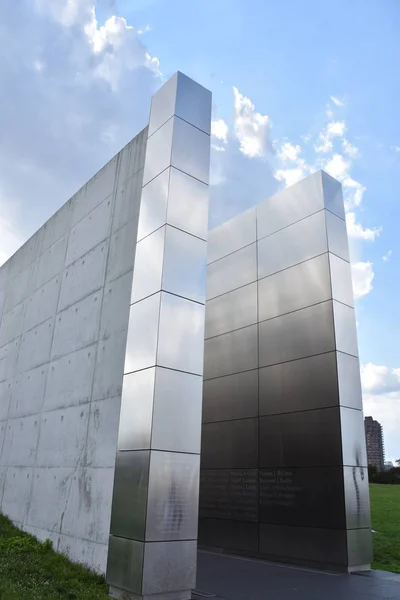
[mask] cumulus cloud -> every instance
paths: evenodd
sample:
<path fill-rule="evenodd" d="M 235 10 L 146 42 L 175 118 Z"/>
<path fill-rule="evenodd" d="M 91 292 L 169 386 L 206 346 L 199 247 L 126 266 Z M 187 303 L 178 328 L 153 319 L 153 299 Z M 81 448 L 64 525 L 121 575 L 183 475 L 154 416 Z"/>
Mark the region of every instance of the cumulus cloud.
<path fill-rule="evenodd" d="M 328 123 L 325 129 L 321 131 L 319 135 L 319 139 L 320 145 L 315 145 L 315 151 L 318 153 L 326 153 L 332 149 L 333 145 L 333 139 L 336 137 L 342 137 L 346 130 L 346 126 L 345 121 L 333 121 Z M 334 114 L 329 114 L 330 118 Z"/>
<path fill-rule="evenodd" d="M 353 289 L 354 295 L 356 299 L 360 298 L 366 295 L 371 292 L 372 288 L 372 282 L 374 278 L 373 264 L 370 262 L 365 262 L 359 261 L 351 264 L 352 274 Z"/>
<path fill-rule="evenodd" d="M 385 448 L 386 458 L 390 460 L 399 458 L 399 439 L 398 432 L 400 429 L 400 369 L 376 365 L 370 363 L 361 366 L 361 377 L 363 392 L 364 414 L 370 416 L 379 421 L 383 426 Z"/>
<path fill-rule="evenodd" d="M 250 99 L 242 94 L 234 86 L 234 128 L 236 137 L 240 144 L 240 149 L 243 154 L 251 158 L 258 157 L 264 157 L 270 149 L 270 129 L 271 125 L 268 115 L 263 115 L 257 112 L 254 105 Z"/>
<path fill-rule="evenodd" d="M 356 158 L 358 156 L 359 152 L 358 148 L 350 143 L 347 139 L 343 139 L 342 141 L 343 151 L 352 158 Z"/>
<path fill-rule="evenodd" d="M 225 147 L 228 141 L 228 136 L 229 130 L 228 126 L 223 119 L 217 119 L 212 121 L 211 126 L 212 148 L 217 151 L 225 151 Z"/>
<path fill-rule="evenodd" d="M 351 237 L 368 241 L 374 241 L 381 232 L 381 228 L 364 228 L 361 224 L 356 222 L 356 216 L 354 212 L 347 212 L 346 215 L 346 220 L 347 230 L 349 237 Z"/>
<path fill-rule="evenodd" d="M 5 5 L 0 23 L 0 50 L 2 54 L 14 56 L 12 61 L 1 61 L 0 70 L 2 85 L 2 134 L 0 138 L 0 185 L 2 193 L 1 218 L 21 239 L 26 239 L 88 179 L 142 128 L 147 124 L 151 96 L 161 84 L 158 60 L 151 56 L 134 29 L 124 18 L 115 16 L 100 24 L 97 19 L 94 0 L 21 0 Z M 19 214 L 10 222 L 7 210 L 17 199 L 21 208 Z M 0 233 L 0 246 L 3 252 L 4 238 Z"/>

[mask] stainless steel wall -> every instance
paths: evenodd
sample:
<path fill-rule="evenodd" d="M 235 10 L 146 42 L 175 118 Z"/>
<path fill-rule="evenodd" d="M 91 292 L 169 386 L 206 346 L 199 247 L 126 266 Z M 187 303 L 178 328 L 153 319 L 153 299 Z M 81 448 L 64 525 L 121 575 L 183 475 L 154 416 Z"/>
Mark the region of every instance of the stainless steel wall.
<path fill-rule="evenodd" d="M 199 534 L 199 542 L 205 546 L 285 561 L 346 569 L 367 568 L 371 560 L 371 539 L 369 497 L 356 327 L 348 245 L 341 185 L 325 173 L 320 171 L 210 232 L 208 253 Z"/>
<path fill-rule="evenodd" d="M 112 510 L 107 575 L 112 595 L 119 596 L 124 591 L 140 596 L 156 596 L 164 599 L 185 600 L 190 598 L 196 574 L 202 391 L 206 262 L 211 111 L 211 93 L 179 72 L 167 82 L 153 98 L 148 133 L 134 270 L 124 374 Z"/>

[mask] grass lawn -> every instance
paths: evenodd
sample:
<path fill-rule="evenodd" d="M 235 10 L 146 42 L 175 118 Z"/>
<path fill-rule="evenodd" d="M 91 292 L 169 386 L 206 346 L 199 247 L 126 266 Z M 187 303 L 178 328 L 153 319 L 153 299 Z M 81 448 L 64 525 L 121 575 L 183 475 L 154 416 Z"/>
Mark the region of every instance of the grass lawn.
<path fill-rule="evenodd" d="M 72 564 L 63 556 L 53 551 L 49 542 L 42 544 L 37 541 L 31 536 L 15 528 L 9 520 L 0 515 L 0 600 L 107 600 L 108 587 L 103 578 L 78 565 Z"/>
<path fill-rule="evenodd" d="M 372 565 L 373 569 L 381 569 L 400 573 L 400 485 L 395 485 L 371 484 L 370 487 L 372 520 L 372 527 L 377 533 L 373 535 L 374 561 Z"/>

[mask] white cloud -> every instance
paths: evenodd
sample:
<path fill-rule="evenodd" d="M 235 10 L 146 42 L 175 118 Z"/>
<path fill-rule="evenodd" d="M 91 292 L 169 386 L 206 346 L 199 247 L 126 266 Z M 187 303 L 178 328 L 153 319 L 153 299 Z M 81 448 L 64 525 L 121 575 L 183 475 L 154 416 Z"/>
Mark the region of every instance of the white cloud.
<path fill-rule="evenodd" d="M 142 35 L 150 31 L 151 29 L 150 25 L 147 24 L 143 29 L 138 29 L 137 31 L 138 35 Z"/>
<path fill-rule="evenodd" d="M 298 167 L 285 169 L 278 169 L 275 173 L 275 178 L 279 181 L 285 181 L 285 187 L 292 185 L 304 178 L 305 173 L 302 167 Z"/>
<path fill-rule="evenodd" d="M 327 124 L 326 129 L 323 129 L 319 135 L 319 139 L 320 145 L 315 145 L 315 151 L 318 153 L 326 153 L 333 149 L 333 139 L 336 137 L 342 137 L 346 130 L 346 126 L 345 121 L 332 121 Z M 333 113 L 331 112 L 327 114 L 328 118 L 333 118 Z"/>
<path fill-rule="evenodd" d="M 361 373 L 363 392 L 371 394 L 377 394 L 377 395 L 394 392 L 400 392 L 400 368 L 392 369 L 386 366 L 379 366 L 369 363 L 361 367 Z"/>
<path fill-rule="evenodd" d="M 390 258 L 392 254 L 392 250 L 389 250 L 382 258 L 383 261 L 387 262 Z"/>
<path fill-rule="evenodd" d="M 343 156 L 339 154 L 335 153 L 333 156 L 324 167 L 324 170 L 333 177 L 343 182 L 343 181 L 347 176 L 348 169 L 349 169 L 351 164 L 350 161 L 345 160 Z"/>
<path fill-rule="evenodd" d="M 350 143 L 347 139 L 343 139 L 342 141 L 343 151 L 352 158 L 356 158 L 358 156 L 359 152 L 358 148 Z"/>
<path fill-rule="evenodd" d="M 363 262 L 359 261 L 361 262 L 352 263 L 351 267 L 352 271 L 353 290 L 355 298 L 359 298 L 366 295 L 372 291 L 372 282 L 374 278 L 373 266 L 371 262 Z"/>
<path fill-rule="evenodd" d="M 251 158 L 258 157 L 264 157 L 270 148 L 270 130 L 271 124 L 268 115 L 262 115 L 255 110 L 255 107 L 251 100 L 242 94 L 234 86 L 233 90 L 234 94 L 234 128 L 236 137 L 240 144 L 240 149 L 243 154 Z"/>
<path fill-rule="evenodd" d="M 368 241 L 373 241 L 379 236 L 381 232 L 381 228 L 364 228 L 361 224 L 356 222 L 356 216 L 354 212 L 347 212 L 346 216 L 346 220 L 347 230 L 349 237 L 351 237 Z"/>
<path fill-rule="evenodd" d="M 281 160 L 286 161 L 292 161 L 292 162 L 297 160 L 302 150 L 300 145 L 294 145 L 289 142 L 283 143 L 278 151 L 278 155 Z"/>
<path fill-rule="evenodd" d="M 330 98 L 335 105 L 341 107 L 343 107 L 345 104 L 346 103 L 342 100 L 334 96 L 330 96 Z"/>
<path fill-rule="evenodd" d="M 218 139 L 216 140 L 222 141 L 226 145 L 227 141 L 229 130 L 228 126 L 223 119 L 218 119 L 211 122 L 211 135 Z"/>

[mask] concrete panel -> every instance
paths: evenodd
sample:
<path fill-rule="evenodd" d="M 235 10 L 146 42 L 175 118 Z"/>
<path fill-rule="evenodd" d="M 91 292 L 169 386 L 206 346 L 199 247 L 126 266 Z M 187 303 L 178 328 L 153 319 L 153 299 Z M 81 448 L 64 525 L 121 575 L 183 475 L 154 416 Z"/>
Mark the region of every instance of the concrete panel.
<path fill-rule="evenodd" d="M 130 221 L 123 227 L 113 234 L 110 239 L 110 247 L 108 260 L 106 281 L 110 282 L 120 277 L 127 272 L 132 270 L 133 268 L 135 256 L 137 227 L 138 222 L 136 218 L 134 220 Z"/>
<path fill-rule="evenodd" d="M 97 339 L 100 319 L 102 296 L 102 291 L 100 290 L 82 300 L 76 304 L 68 308 L 57 315 L 54 332 L 54 337 L 51 350 L 51 360 L 73 352 L 94 343 Z"/>
<path fill-rule="evenodd" d="M 41 233 L 42 240 L 40 249 L 42 254 L 68 233 L 71 225 L 71 221 L 74 208 L 79 192 L 68 201 L 45 223 L 41 229 L 42 235 Z"/>
<path fill-rule="evenodd" d="M 129 315 L 129 311 L 132 283 L 132 272 L 128 271 L 127 273 L 104 287 L 104 293 L 100 327 L 99 339 L 106 339 L 116 333 L 127 330 Z"/>
<path fill-rule="evenodd" d="M 124 177 L 126 181 L 136 173 L 144 168 L 145 157 L 148 132 L 148 126 L 147 126 L 120 151 L 120 180 Z"/>
<path fill-rule="evenodd" d="M 10 281 L 15 279 L 20 274 L 29 267 L 36 258 L 38 252 L 39 232 L 37 232 L 23 244 L 10 259 L 9 276 Z"/>
<path fill-rule="evenodd" d="M 19 467 L 8 467 L 6 474 L 1 509 L 3 514 L 7 515 L 13 521 L 21 524 L 26 521 L 28 512 L 31 491 L 33 472 L 33 468 Z M 42 505 L 42 514 L 43 512 L 43 503 Z"/>
<path fill-rule="evenodd" d="M 8 416 L 9 407 L 12 390 L 12 383 L 7 380 L 0 383 L 0 422 L 6 420 Z"/>
<path fill-rule="evenodd" d="M 68 239 L 68 235 L 64 235 L 42 254 L 32 266 L 32 280 L 30 288 L 32 292 L 41 287 L 56 276 L 60 274 L 64 267 L 66 250 Z"/>
<path fill-rule="evenodd" d="M 39 431 L 40 418 L 36 415 L 9 420 L 4 439 L 4 446 L 0 462 L 1 466 L 28 467 L 35 465 L 35 459 L 37 443 Z"/>
<path fill-rule="evenodd" d="M 4 346 L 0 350 L 0 382 L 11 379 L 15 373 L 17 364 L 19 347 L 20 345 L 20 338 L 17 339 Z"/>
<path fill-rule="evenodd" d="M 58 467 L 54 468 L 44 468 L 36 467 L 34 473 L 34 477 L 28 517 L 27 520 L 30 526 L 41 528 L 50 531 L 60 531 L 60 525 L 62 525 L 63 516 L 69 504 L 70 492 L 74 477 L 76 477 L 76 469 L 71 467 L 69 468 Z M 46 508 L 45 512 L 43 509 L 44 505 Z"/>
<path fill-rule="evenodd" d="M 22 373 L 42 364 L 46 363 L 49 359 L 51 345 L 52 341 L 54 325 L 54 318 L 53 317 L 22 335 L 20 346 L 17 369 L 18 373 Z"/>
<path fill-rule="evenodd" d="M 126 180 L 122 181 L 119 185 L 116 194 L 113 219 L 112 230 L 115 232 L 130 221 L 138 218 L 140 205 L 143 175 L 143 170 L 142 170 Z"/>
<path fill-rule="evenodd" d="M 1 347 L 12 341 L 14 339 L 18 337 L 21 333 L 25 309 L 25 303 L 21 301 L 21 303 L 4 314 L 1 321 L 0 334 L 0 347 Z"/>
<path fill-rule="evenodd" d="M 10 261 L 7 261 L 5 264 L 0 267 L 0 290 L 3 290 L 6 286 L 8 282 L 9 278 L 9 275 Z"/>
<path fill-rule="evenodd" d="M 108 237 L 110 228 L 110 223 L 112 211 L 112 204 L 111 199 L 106 199 L 75 226 L 71 229 L 69 237 L 66 259 L 66 266 L 73 262 L 103 241 Z"/>
<path fill-rule="evenodd" d="M 43 286 L 35 291 L 26 301 L 26 308 L 23 328 L 24 332 L 29 330 L 53 316 L 56 312 L 59 295 L 61 280 L 61 276 L 58 275 Z"/>
<path fill-rule="evenodd" d="M 25 270 L 12 280 L 10 280 L 7 290 L 6 298 L 3 309 L 3 314 L 7 312 L 16 306 L 24 300 L 27 296 L 29 292 L 29 287 L 30 283 L 31 273 L 33 267 L 29 266 Z"/>
<path fill-rule="evenodd" d="M 117 156 L 110 161 L 88 181 L 80 193 L 77 194 L 72 219 L 72 228 L 87 215 L 91 212 L 104 200 L 109 198 L 113 194 L 118 158 Z"/>
<path fill-rule="evenodd" d="M 1 511 L 3 493 L 6 475 L 7 469 L 6 467 L 0 467 L 0 509 Z M 0 435 L 1 437 L 1 432 Z"/>
<path fill-rule="evenodd" d="M 94 344 L 49 363 L 47 382 L 43 409 L 46 411 L 85 403 L 90 401 L 92 391 L 92 387 L 97 345 Z"/>
<path fill-rule="evenodd" d="M 104 283 L 108 246 L 107 240 L 100 244 L 66 268 L 63 274 L 58 309 L 59 312 L 72 305 L 87 296 L 101 288 Z"/>
<path fill-rule="evenodd" d="M 67 555 L 72 561 L 91 566 L 95 571 L 101 574 L 104 574 L 106 570 L 107 558 L 108 544 L 99 544 L 78 538 L 60 534 L 59 539 L 58 551 Z"/>
<path fill-rule="evenodd" d="M 106 543 L 108 538 L 111 512 L 111 506 L 114 472 L 114 468 L 86 468 L 77 470 L 70 486 L 68 506 L 62 522 L 62 533 L 75 537 L 79 537 L 99 543 Z"/>
<path fill-rule="evenodd" d="M 1 290 L 0 288 L 0 321 L 1 321 L 3 313 L 3 311 L 6 295 L 6 288 L 2 288 Z"/>
<path fill-rule="evenodd" d="M 114 468 L 118 434 L 119 420 L 121 400 L 120 396 L 92 402 L 90 408 L 89 427 L 88 431 L 86 464 L 90 467 L 110 467 Z"/>
<path fill-rule="evenodd" d="M 15 418 L 40 413 L 42 408 L 47 377 L 48 365 L 46 364 L 20 374 L 16 377 L 13 385 L 12 400 L 10 406 L 10 418 Z"/>
<path fill-rule="evenodd" d="M 40 428 L 40 435 L 37 452 L 37 460 L 36 464 L 39 466 L 75 467 L 84 465 L 85 459 L 85 452 L 89 415 L 89 404 L 86 405 L 66 408 L 53 411 L 46 413 L 42 416 Z"/>
<path fill-rule="evenodd" d="M 95 371 L 92 400 L 97 400 L 121 395 L 126 342 L 126 331 L 123 331 L 118 334 L 112 336 L 106 340 L 99 342 Z"/>

